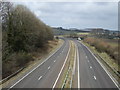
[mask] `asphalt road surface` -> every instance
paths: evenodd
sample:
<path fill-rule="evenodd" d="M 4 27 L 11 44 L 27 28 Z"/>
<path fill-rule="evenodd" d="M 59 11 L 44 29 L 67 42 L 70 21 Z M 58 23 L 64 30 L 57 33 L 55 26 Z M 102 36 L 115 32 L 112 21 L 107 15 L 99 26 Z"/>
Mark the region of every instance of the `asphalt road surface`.
<path fill-rule="evenodd" d="M 79 87 L 82 88 L 117 88 L 116 84 L 115 86 L 114 80 L 113 82 L 110 76 L 109 78 L 109 76 L 105 71 L 101 65 L 99 63 L 94 56 L 86 47 L 86 46 L 83 45 L 80 41 L 76 40 L 73 41 L 77 44 L 78 52 L 78 56 L 79 60 L 78 63 L 79 61 L 78 67 L 79 65 Z"/>
<path fill-rule="evenodd" d="M 66 59 L 67 55 L 69 52 L 70 45 L 69 40 L 70 39 L 64 39 L 65 42 L 64 43 L 61 47 L 60 49 L 59 49 L 54 53 L 47 59 L 41 64 L 35 67 L 33 71 L 32 69 L 31 72 L 30 72 L 17 81 L 9 87 L 9 90 L 13 88 L 53 88 L 55 85 L 55 83 Z M 82 44 L 81 43 L 81 42 L 77 40 L 72 40 L 74 41 L 76 45 L 77 55 L 77 61 L 78 65 L 77 66 L 79 69 L 78 73 L 78 77 L 76 77 L 78 81 L 79 82 L 75 84 L 79 84 L 77 88 L 117 88 L 117 87 L 114 82 L 106 72 L 103 68 L 98 62 L 91 52 Z"/>
<path fill-rule="evenodd" d="M 69 48 L 69 44 L 68 40 L 65 39 L 65 41 L 61 48 L 48 59 L 42 64 L 38 66 L 35 66 L 37 67 L 33 70 L 31 71 L 33 72 L 29 73 L 12 85 L 11 85 L 9 89 L 16 88 L 52 88 L 56 80 L 59 73 L 64 62 L 68 52 Z"/>

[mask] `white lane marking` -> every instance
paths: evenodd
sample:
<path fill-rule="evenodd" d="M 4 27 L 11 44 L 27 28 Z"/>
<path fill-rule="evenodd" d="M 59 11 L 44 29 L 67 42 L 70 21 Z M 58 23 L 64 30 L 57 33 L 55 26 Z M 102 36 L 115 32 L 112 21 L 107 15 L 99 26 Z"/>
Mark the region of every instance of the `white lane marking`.
<path fill-rule="evenodd" d="M 108 72 L 108 71 L 98 59 L 92 52 L 89 48 L 82 43 L 80 43 L 84 46 L 85 46 L 94 57 L 101 66 L 105 71 L 107 74 L 117 87 L 118 88 L 119 88 L 117 80 L 109 73 L 111 72 Z"/>
<path fill-rule="evenodd" d="M 56 60 L 53 61 L 56 62 Z"/>
<path fill-rule="evenodd" d="M 93 52 L 92 55 L 94 55 Z"/>
<path fill-rule="evenodd" d="M 97 79 L 95 75 L 94 77 L 95 81 Z"/>
<path fill-rule="evenodd" d="M 52 88 L 52 90 L 54 90 L 55 87 L 61 74 L 65 65 L 68 58 L 68 57 L 70 50 L 71 46 L 70 44 L 69 50 L 67 54 L 66 58 L 62 67 L 60 71 L 54 84 Z"/>
<path fill-rule="evenodd" d="M 73 76 L 75 74 L 76 64 L 77 56 L 76 58 L 76 54 L 77 50 L 76 52 L 77 48 L 75 51 L 74 62 L 73 72 Z M 76 44 L 75 45 L 76 47 Z"/>
<path fill-rule="evenodd" d="M 89 63 L 89 60 L 88 61 Z"/>
<path fill-rule="evenodd" d="M 47 68 L 50 69 L 50 66 Z"/>
<path fill-rule="evenodd" d="M 92 69 L 92 66 L 90 66 L 90 69 Z"/>
<path fill-rule="evenodd" d="M 41 75 L 38 79 L 38 80 L 42 79 L 42 77 Z"/>
<path fill-rule="evenodd" d="M 86 58 L 87 60 L 87 55 Z"/>
<path fill-rule="evenodd" d="M 79 66 L 79 56 L 78 52 L 79 54 L 78 50 L 78 46 L 77 48 L 77 55 L 78 67 L 78 90 L 80 87 L 80 79 Z"/>
<path fill-rule="evenodd" d="M 12 88 L 21 81 L 31 73 L 35 70 L 40 66 L 43 64 L 52 56 L 64 45 L 62 44 L 58 49 L 47 58 L 45 59 L 47 60 L 45 60 L 36 67 L 33 69 L 20 79 L 7 90 L 10 90 Z"/>

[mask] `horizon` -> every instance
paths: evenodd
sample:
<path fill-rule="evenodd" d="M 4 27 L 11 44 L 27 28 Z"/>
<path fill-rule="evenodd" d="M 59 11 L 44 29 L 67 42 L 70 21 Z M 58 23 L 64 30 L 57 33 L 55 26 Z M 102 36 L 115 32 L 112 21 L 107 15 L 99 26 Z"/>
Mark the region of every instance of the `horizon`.
<path fill-rule="evenodd" d="M 120 31 L 118 30 L 113 30 L 104 28 L 98 27 L 92 27 L 88 28 L 90 27 L 86 28 L 77 28 L 73 27 L 67 28 L 62 27 L 62 29 L 76 29 L 81 30 L 94 29 L 100 29 L 112 31 Z M 60 28 L 62 26 L 58 27 L 51 27 L 54 28 Z"/>

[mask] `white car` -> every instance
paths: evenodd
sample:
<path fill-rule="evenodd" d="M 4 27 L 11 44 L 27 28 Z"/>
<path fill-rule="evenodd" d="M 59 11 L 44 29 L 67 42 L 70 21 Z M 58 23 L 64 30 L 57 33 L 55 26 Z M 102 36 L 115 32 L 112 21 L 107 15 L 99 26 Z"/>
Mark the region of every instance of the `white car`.
<path fill-rule="evenodd" d="M 79 36 L 78 40 L 81 41 L 81 38 Z"/>

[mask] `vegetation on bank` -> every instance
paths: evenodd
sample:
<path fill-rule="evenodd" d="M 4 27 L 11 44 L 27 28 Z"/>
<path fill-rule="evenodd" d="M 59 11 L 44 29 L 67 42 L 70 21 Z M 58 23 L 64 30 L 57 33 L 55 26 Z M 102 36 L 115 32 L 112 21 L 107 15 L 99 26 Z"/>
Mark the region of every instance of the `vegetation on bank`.
<path fill-rule="evenodd" d="M 13 5 L 12 3 L 8 2 L 0 2 L 0 7 L 2 14 L 2 33 L 3 37 L 2 44 L 2 70 L 3 68 L 2 74 L 3 78 L 4 78 L 11 74 L 22 67 L 23 67 L 29 62 L 33 60 L 34 60 L 32 52 L 46 52 L 48 48 L 48 42 L 49 40 L 53 40 L 53 33 L 51 27 L 50 27 L 45 24 L 35 16 L 35 14 L 31 12 L 28 8 L 22 5 Z"/>
<path fill-rule="evenodd" d="M 120 42 L 116 42 L 116 45 L 114 45 L 110 42 L 107 41 L 103 39 L 98 38 L 88 37 L 89 38 L 85 38 L 84 41 L 85 42 L 91 45 L 92 46 L 94 46 L 97 50 L 98 52 L 103 53 L 105 52 L 106 53 L 112 58 L 116 61 L 114 62 L 120 63 L 119 59 L 119 55 L 120 51 L 118 44 Z"/>

